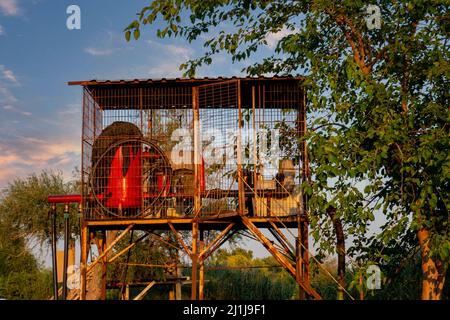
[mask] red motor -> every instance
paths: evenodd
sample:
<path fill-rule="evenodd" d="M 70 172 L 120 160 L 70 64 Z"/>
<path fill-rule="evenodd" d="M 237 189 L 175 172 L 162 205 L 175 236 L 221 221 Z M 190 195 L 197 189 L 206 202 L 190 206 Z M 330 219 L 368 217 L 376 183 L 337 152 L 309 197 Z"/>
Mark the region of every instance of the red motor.
<path fill-rule="evenodd" d="M 135 154 L 133 151 L 133 146 L 126 144 L 117 148 L 112 160 L 108 182 L 106 189 L 106 196 L 107 194 L 105 205 L 110 208 L 131 208 L 141 206 L 142 202 L 142 176 L 141 153 L 140 147 Z M 128 158 L 123 154 L 128 154 Z M 127 161 L 129 165 L 125 165 Z"/>

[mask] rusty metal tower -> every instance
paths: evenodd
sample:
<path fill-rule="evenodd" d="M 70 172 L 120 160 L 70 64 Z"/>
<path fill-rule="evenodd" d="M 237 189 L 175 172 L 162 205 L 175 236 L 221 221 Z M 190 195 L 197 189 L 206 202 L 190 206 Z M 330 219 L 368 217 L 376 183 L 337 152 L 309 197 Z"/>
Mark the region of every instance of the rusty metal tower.
<path fill-rule="evenodd" d="M 132 244 L 109 258 L 117 242 L 132 230 L 153 231 L 157 230 L 173 233 L 180 247 L 192 262 L 191 279 L 191 299 L 204 299 L 204 262 L 209 256 L 238 231 L 245 230 L 264 246 L 285 270 L 294 277 L 299 286 L 300 298 L 320 299 L 319 294 L 310 286 L 309 269 L 307 196 L 301 190 L 301 183 L 307 180 L 309 173 L 306 143 L 298 139 L 306 133 L 306 95 L 301 78 L 285 77 L 234 78 L 132 80 L 102 81 L 97 80 L 69 82 L 70 85 L 81 85 L 83 90 L 82 147 L 82 188 L 80 197 L 68 199 L 80 202 L 81 222 L 81 287 L 78 298 L 86 300 L 86 281 L 88 273 L 97 264 L 110 264 L 132 247 Z M 88 265 L 88 255 L 91 233 L 99 230 L 119 230 L 119 236 L 105 246 L 97 259 Z M 206 230 L 217 230 L 215 238 L 207 244 L 203 235 Z M 182 239 L 181 230 L 190 231 L 191 243 Z M 54 202 L 70 202 L 65 198 L 53 198 Z"/>

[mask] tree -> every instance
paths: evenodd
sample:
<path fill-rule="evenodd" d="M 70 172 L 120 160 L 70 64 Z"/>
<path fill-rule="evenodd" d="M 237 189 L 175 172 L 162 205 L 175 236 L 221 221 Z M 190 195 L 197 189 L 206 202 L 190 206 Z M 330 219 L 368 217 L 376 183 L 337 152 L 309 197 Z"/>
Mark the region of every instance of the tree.
<path fill-rule="evenodd" d="M 331 207 L 335 209 L 335 217 L 342 220 L 346 235 L 355 238 L 347 253 L 370 263 L 390 259 L 383 250 L 370 250 L 381 243 L 383 247 L 393 240 L 407 247 L 419 245 L 421 253 L 422 299 L 440 299 L 450 258 L 449 205 L 448 197 L 450 168 L 449 143 L 449 24 L 447 1 L 375 1 L 381 15 L 367 17 L 370 8 L 365 7 L 365 1 L 334 1 L 328 0 L 284 1 L 225 0 L 221 1 L 172 1 L 152 1 L 125 30 L 125 39 L 140 38 L 140 26 L 162 21 L 163 27 L 157 30 L 158 37 L 180 37 L 192 42 L 206 35 L 204 55 L 180 65 L 192 77 L 199 66 L 211 64 L 213 56 L 220 52 L 228 53 L 234 62 L 251 58 L 267 43 L 268 36 L 276 34 L 281 37 L 273 53 L 244 69 L 249 75 L 302 73 L 308 77 L 304 84 L 308 87 L 309 117 L 314 120 L 308 137 L 310 152 L 312 182 L 303 185 L 310 198 L 310 217 L 315 239 L 319 242 L 321 253 L 333 252 L 332 237 L 332 222 L 325 212 Z M 366 240 L 369 225 L 375 218 L 375 214 L 381 215 L 385 222 L 376 236 Z M 381 19 L 380 28 L 373 28 L 373 20 Z"/>
<path fill-rule="evenodd" d="M 47 201 L 48 195 L 79 193 L 77 181 L 65 181 L 61 172 L 43 171 L 38 174 L 34 173 L 24 178 L 16 178 L 3 190 L 1 195 L 0 210 L 1 218 L 4 223 L 12 228 L 8 236 L 12 237 L 27 238 L 35 244 L 41 244 L 51 239 L 51 220 L 49 214 L 50 207 Z M 77 237 L 79 233 L 79 220 L 78 213 L 75 207 L 71 205 L 70 210 L 71 232 L 72 237 Z M 62 213 L 57 216 L 58 231 L 58 235 L 62 235 L 64 222 Z"/>
<path fill-rule="evenodd" d="M 39 174 L 32 174 L 28 177 L 15 179 L 2 191 L 0 201 L 0 296 L 9 299 L 47 299 L 51 296 L 52 280 L 51 272 L 44 269 L 30 250 L 36 246 L 50 241 L 50 227 L 49 206 L 47 202 L 47 196 L 51 194 L 65 194 L 74 192 L 75 184 L 71 182 L 65 182 L 61 173 L 49 171 L 44 171 Z M 76 236 L 78 228 L 77 211 L 71 207 L 72 235 Z M 61 214 L 58 219 L 60 234 L 62 234 L 63 219 Z"/>

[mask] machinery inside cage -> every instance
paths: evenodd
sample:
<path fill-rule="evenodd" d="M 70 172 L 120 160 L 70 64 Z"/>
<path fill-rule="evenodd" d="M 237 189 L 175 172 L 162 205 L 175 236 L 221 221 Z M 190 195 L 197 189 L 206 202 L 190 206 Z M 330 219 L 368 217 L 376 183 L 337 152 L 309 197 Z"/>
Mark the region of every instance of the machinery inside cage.
<path fill-rule="evenodd" d="M 300 185 L 305 168 L 302 162 L 302 150 L 298 138 L 304 133 L 304 119 L 305 95 L 299 79 L 290 77 L 270 78 L 194 79 L 115 81 L 88 81 L 81 83 L 84 87 L 83 109 L 82 160 L 82 198 L 85 220 L 136 218 L 148 219 L 157 218 L 191 218 L 196 215 L 210 219 L 239 214 L 257 217 L 286 216 L 297 215 L 302 209 L 302 199 Z M 194 203 L 196 196 L 200 202 L 196 211 Z"/>

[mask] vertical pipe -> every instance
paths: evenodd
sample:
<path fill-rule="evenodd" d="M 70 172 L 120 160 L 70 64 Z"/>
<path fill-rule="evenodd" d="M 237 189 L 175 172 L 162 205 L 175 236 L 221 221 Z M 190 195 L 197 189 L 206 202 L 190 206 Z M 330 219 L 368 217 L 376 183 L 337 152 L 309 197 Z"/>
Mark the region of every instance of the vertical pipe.
<path fill-rule="evenodd" d="M 199 300 L 204 300 L 204 258 L 202 257 L 199 262 L 200 265 L 199 270 Z M 202 230 L 200 230 L 200 238 L 199 251 L 202 252 L 203 252 L 204 248 L 204 231 Z"/>
<path fill-rule="evenodd" d="M 308 213 L 308 198 L 306 194 L 304 194 L 303 203 L 303 216 L 301 217 L 302 247 L 303 252 L 301 257 L 303 262 L 303 279 L 309 287 L 310 282 L 309 265 L 309 238 L 308 240 L 309 221 L 307 211 Z M 307 105 L 307 101 L 306 90 L 303 86 L 302 91 L 302 96 L 303 100 L 301 105 L 302 109 L 302 127 L 303 135 L 306 135 L 307 129 L 306 115 Z M 303 147 L 304 160 L 303 162 L 305 167 L 304 172 L 304 181 L 311 182 L 307 144 L 307 142 L 303 141 Z"/>
<path fill-rule="evenodd" d="M 238 116 L 238 126 L 237 149 L 237 158 L 238 194 L 239 214 L 244 216 L 245 205 L 245 201 L 244 180 L 242 166 L 243 161 L 242 156 L 242 121 L 241 98 L 241 84 L 240 80 L 237 80 L 237 94 Z"/>
<path fill-rule="evenodd" d="M 256 187 L 258 182 L 257 179 L 258 178 L 257 173 L 257 165 L 258 161 L 257 152 L 257 143 L 256 120 L 256 96 L 255 87 L 253 84 L 252 89 L 252 113 L 253 147 L 253 184 L 254 198 L 253 211 L 253 215 L 255 216 L 261 214 L 256 212 L 257 204 L 259 200 L 257 195 L 257 191 Z"/>
<path fill-rule="evenodd" d="M 193 86 L 192 91 L 192 97 L 194 129 L 194 181 L 195 185 L 194 192 L 194 218 L 192 221 L 192 249 L 191 253 L 192 269 L 191 300 L 197 300 L 197 268 L 198 254 L 197 250 L 198 232 L 198 215 L 200 214 L 201 204 L 200 176 L 201 156 L 200 125 L 199 114 L 199 105 L 198 88 Z"/>
<path fill-rule="evenodd" d="M 86 300 L 86 276 L 87 264 L 88 244 L 88 240 L 89 230 L 84 221 L 82 221 L 81 238 L 81 248 L 80 275 L 80 300 Z"/>
<path fill-rule="evenodd" d="M 68 264 L 68 260 L 69 240 L 70 242 L 69 235 L 69 204 L 67 203 L 65 204 L 64 215 L 64 252 L 63 273 L 63 287 L 62 285 L 63 290 L 62 294 L 63 296 L 63 300 L 67 300 L 67 274 Z"/>
<path fill-rule="evenodd" d="M 58 300 L 58 289 L 57 268 L 57 254 L 56 241 L 57 243 L 56 234 L 56 204 L 52 204 L 51 208 L 52 216 L 52 253 L 53 275 L 53 288 L 54 300 Z"/>
<path fill-rule="evenodd" d="M 195 186 L 194 195 L 194 212 L 195 216 L 200 215 L 201 201 L 201 179 L 200 175 L 202 170 L 201 143 L 200 123 L 198 89 L 197 87 L 193 87 L 192 90 L 193 117 L 194 125 L 194 162 L 194 182 Z"/>
<path fill-rule="evenodd" d="M 198 254 L 197 250 L 198 232 L 198 222 L 194 221 L 192 225 L 192 250 L 191 254 L 192 264 L 192 275 L 191 296 L 191 300 L 196 300 L 197 298 L 197 268 Z"/>

